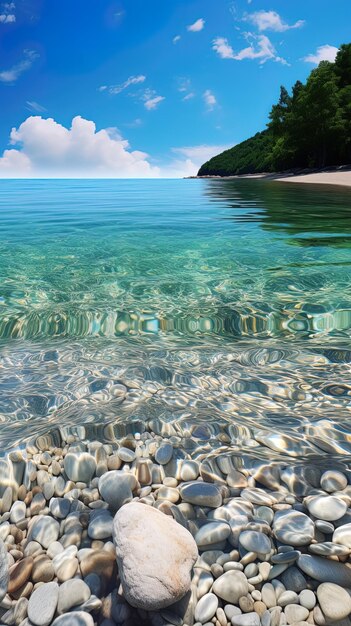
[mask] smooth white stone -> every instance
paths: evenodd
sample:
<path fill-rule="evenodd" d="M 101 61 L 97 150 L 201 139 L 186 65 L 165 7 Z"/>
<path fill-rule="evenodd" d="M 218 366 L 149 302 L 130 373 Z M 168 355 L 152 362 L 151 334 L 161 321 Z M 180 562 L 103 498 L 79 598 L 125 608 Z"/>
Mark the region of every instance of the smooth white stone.
<path fill-rule="evenodd" d="M 349 523 L 338 527 L 334 532 L 333 535 L 332 539 L 333 543 L 334 543 L 346 546 L 347 548 L 351 549 L 351 523 Z"/>
<path fill-rule="evenodd" d="M 203 624 L 211 620 L 214 616 L 217 610 L 218 606 L 218 598 L 212 593 L 208 593 L 201 598 L 197 604 L 195 608 L 195 621 L 201 622 Z"/>
<path fill-rule="evenodd" d="M 64 459 L 64 469 L 69 479 L 75 482 L 79 482 L 90 483 L 96 469 L 96 462 L 93 456 L 85 452 L 69 452 Z"/>
<path fill-rule="evenodd" d="M 26 516 L 26 506 L 24 502 L 18 500 L 14 502 L 11 508 L 10 515 L 10 519 L 11 523 L 16 524 L 22 520 L 24 520 Z"/>
<path fill-rule="evenodd" d="M 333 622 L 341 620 L 347 617 L 351 612 L 351 598 L 348 592 L 339 585 L 328 582 L 319 585 L 317 591 L 317 595 L 320 607 L 326 618 Z"/>
<path fill-rule="evenodd" d="M 58 614 L 62 614 L 68 611 L 73 607 L 75 607 L 85 602 L 90 598 L 91 594 L 90 587 L 82 580 L 74 579 L 72 580 L 68 580 L 60 585 L 59 592 L 57 610 Z"/>
<path fill-rule="evenodd" d="M 316 598 L 315 593 L 311 590 L 306 589 L 306 590 L 301 591 L 299 595 L 299 600 L 300 604 L 306 608 L 306 609 L 311 610 L 315 607 L 316 603 Z"/>
<path fill-rule="evenodd" d="M 48 516 L 40 515 L 34 521 L 30 531 L 30 539 L 36 541 L 42 545 L 46 550 L 50 545 L 50 544 L 57 540 L 59 536 L 59 531 L 60 527 L 58 522 L 54 519 Z"/>
<path fill-rule="evenodd" d="M 225 573 L 215 580 L 212 590 L 217 596 L 229 603 L 233 604 L 237 604 L 240 597 L 247 595 L 249 587 L 246 577 L 241 571 L 232 570 Z"/>
<path fill-rule="evenodd" d="M 156 610 L 167 607 L 179 600 L 186 594 L 190 587 L 191 581 L 191 570 L 198 556 L 198 550 L 193 537 L 186 529 L 169 516 L 162 513 L 154 508 L 144 504 L 133 502 L 123 506 L 115 516 L 113 533 L 116 549 L 118 567 L 125 598 L 132 606 L 147 610 Z"/>
<path fill-rule="evenodd" d="M 231 619 L 231 624 L 234 626 L 260 626 L 261 622 L 260 623 L 260 618 L 258 614 L 254 612 L 249 612 L 251 613 L 247 613 L 239 615 L 234 615 Z"/>
<path fill-rule="evenodd" d="M 309 610 L 302 606 L 297 604 L 290 604 L 285 607 L 284 611 L 288 624 L 294 624 L 298 622 L 302 622 L 306 620 L 309 614 Z"/>
<path fill-rule="evenodd" d="M 346 513 L 347 505 L 342 499 L 335 496 L 316 496 L 306 499 L 306 504 L 309 511 L 314 517 L 327 521 L 334 521 L 340 519 Z"/>
<path fill-rule="evenodd" d="M 323 490 L 329 492 L 340 491 L 346 488 L 348 483 L 346 476 L 342 473 L 338 471 L 334 470 L 328 470 L 321 475 L 320 485 Z"/>
<path fill-rule="evenodd" d="M 55 613 L 57 605 L 59 592 L 59 585 L 55 582 L 48 582 L 50 583 L 45 583 L 37 588 L 32 594 L 29 599 L 28 608 L 28 619 L 36 626 L 48 626 L 51 622 Z"/>

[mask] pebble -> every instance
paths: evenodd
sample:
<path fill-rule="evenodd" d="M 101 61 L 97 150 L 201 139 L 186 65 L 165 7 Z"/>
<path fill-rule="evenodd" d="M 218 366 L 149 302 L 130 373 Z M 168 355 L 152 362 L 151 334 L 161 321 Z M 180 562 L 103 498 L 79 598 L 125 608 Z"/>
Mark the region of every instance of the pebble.
<path fill-rule="evenodd" d="M 340 526 L 334 531 L 332 539 L 333 543 L 339 544 L 345 546 L 351 550 L 351 522 Z"/>
<path fill-rule="evenodd" d="M 88 585 L 82 580 L 75 579 L 69 580 L 60 585 L 58 598 L 57 611 L 59 615 L 69 611 L 70 609 L 86 602 L 91 597 L 91 591 Z"/>
<path fill-rule="evenodd" d="M 26 583 L 30 576 L 32 571 L 33 563 L 33 557 L 29 556 L 24 558 L 20 560 L 14 565 L 10 568 L 9 573 L 9 577 L 8 592 L 11 594 L 19 589 Z"/>
<path fill-rule="evenodd" d="M 250 530 L 246 530 L 248 531 L 241 532 L 239 538 L 239 544 L 244 547 L 248 551 L 263 554 L 268 554 L 271 549 L 271 543 L 267 535 L 263 533 Z"/>
<path fill-rule="evenodd" d="M 231 604 L 237 604 L 240 597 L 247 595 L 249 587 L 248 586 L 248 582 L 245 575 L 239 571 L 232 570 L 225 573 L 215 580 L 212 590 L 217 596 Z"/>
<path fill-rule="evenodd" d="M 222 503 L 222 494 L 219 486 L 212 483 L 208 483 L 197 481 L 192 481 L 181 486 L 179 490 L 182 500 L 191 504 L 215 508 L 220 507 Z"/>
<path fill-rule="evenodd" d="M 314 537 L 314 522 L 305 514 L 295 510 L 284 510 L 282 511 L 278 511 L 275 515 L 273 525 L 273 530 L 277 539 L 281 542 L 295 547 L 310 544 Z"/>
<path fill-rule="evenodd" d="M 30 535 L 31 539 L 41 544 L 43 548 L 47 549 L 51 543 L 57 540 L 59 536 L 59 531 L 60 527 L 58 521 L 57 521 L 51 517 L 41 515 L 36 518 L 31 528 Z"/>
<path fill-rule="evenodd" d="M 93 476 L 96 469 L 96 462 L 93 456 L 85 452 L 69 452 L 64 459 L 64 469 L 69 479 L 75 482 L 80 482 L 89 483 Z"/>
<path fill-rule="evenodd" d="M 112 536 L 113 519 L 109 511 L 101 510 L 96 513 L 92 518 L 89 524 L 88 529 L 88 535 L 93 539 L 106 539 Z"/>
<path fill-rule="evenodd" d="M 166 465 L 171 460 L 173 453 L 173 448 L 172 444 L 168 443 L 163 443 L 156 451 L 155 456 L 155 460 L 158 464 L 162 465 Z"/>
<path fill-rule="evenodd" d="M 199 474 L 199 466 L 197 462 L 195 461 L 184 461 L 181 467 L 180 473 L 180 477 L 182 481 L 186 482 L 195 480 L 198 478 Z"/>
<path fill-rule="evenodd" d="M 347 505 L 345 501 L 335 496 L 317 496 L 307 499 L 306 505 L 309 511 L 314 517 L 326 521 L 334 521 L 340 519 L 346 513 Z"/>
<path fill-rule="evenodd" d="M 299 597 L 297 593 L 293 591 L 289 590 L 282 592 L 277 601 L 278 606 L 284 607 L 288 605 L 289 604 L 298 604 L 299 602 Z"/>
<path fill-rule="evenodd" d="M 99 480 L 98 487 L 100 493 L 104 501 L 108 503 L 113 511 L 115 512 L 121 508 L 125 504 L 132 501 L 133 496 L 132 492 L 136 485 L 136 481 L 135 477 L 120 470 L 112 470 L 102 475 Z"/>
<path fill-rule="evenodd" d="M 262 586 L 261 593 L 261 598 L 264 603 L 268 609 L 276 606 L 277 602 L 276 601 L 276 597 L 275 590 L 272 584 L 270 583 L 266 583 Z"/>
<path fill-rule="evenodd" d="M 285 607 L 284 611 L 286 618 L 288 624 L 295 624 L 298 622 L 303 622 L 308 618 L 309 614 L 309 610 L 306 608 L 298 604 L 289 604 Z"/>
<path fill-rule="evenodd" d="M 347 617 L 351 612 L 351 598 L 348 592 L 339 585 L 328 582 L 318 585 L 317 594 L 320 607 L 326 618 L 332 622 L 341 620 Z"/>
<path fill-rule="evenodd" d="M 38 587 L 32 594 L 29 599 L 28 608 L 28 619 L 36 626 L 48 626 L 51 622 L 54 616 L 56 610 L 59 594 L 59 585 L 55 582 L 49 582 Z"/>
<path fill-rule="evenodd" d="M 203 548 L 205 546 L 209 546 L 212 544 L 216 544 L 225 541 L 231 533 L 231 528 L 229 524 L 225 522 L 219 522 L 213 521 L 201 527 L 198 531 L 195 536 L 195 540 L 199 548 Z"/>
<path fill-rule="evenodd" d="M 315 607 L 316 603 L 316 597 L 313 591 L 308 589 L 301 591 L 299 595 L 299 601 L 301 605 L 310 611 Z"/>
<path fill-rule="evenodd" d="M 309 576 L 314 579 L 321 582 L 331 582 L 341 586 L 351 588 L 351 569 L 345 565 L 336 561 L 329 560 L 322 557 L 302 554 L 299 558 L 297 562 L 300 569 Z"/>
<path fill-rule="evenodd" d="M 7 554 L 7 550 L 4 543 L 2 539 L 0 539 L 0 603 L 2 602 L 7 592 L 9 580 L 9 570 Z"/>
<path fill-rule="evenodd" d="M 116 549 L 118 569 L 125 598 L 131 605 L 146 610 L 156 610 L 165 608 L 184 597 L 191 585 L 191 572 L 194 564 L 198 557 L 198 549 L 193 537 L 189 531 L 175 521 L 171 516 L 165 515 L 155 508 L 137 502 L 133 502 L 123 506 L 115 516 L 113 532 Z"/>
<path fill-rule="evenodd" d="M 131 463 L 135 460 L 136 456 L 134 451 L 126 447 L 120 447 L 117 453 L 120 460 L 126 463 Z"/>
<path fill-rule="evenodd" d="M 26 516 L 26 504 L 23 502 L 18 500 L 13 503 L 11 508 L 10 515 L 10 519 L 11 523 L 16 524 L 22 520 L 24 520 Z"/>
<path fill-rule="evenodd" d="M 50 500 L 49 508 L 52 515 L 57 519 L 62 519 L 66 518 L 70 511 L 71 503 L 69 499 L 56 497 Z"/>
<path fill-rule="evenodd" d="M 261 622 L 260 623 L 260 618 L 258 614 L 254 612 L 250 612 L 252 613 L 248 613 L 239 615 L 234 615 L 231 619 L 231 624 L 234 626 L 260 626 Z"/>
<path fill-rule="evenodd" d="M 91 615 L 84 611 L 75 611 L 67 614 L 61 615 L 56 618 L 52 623 L 52 626 L 94 626 L 94 621 Z"/>
<path fill-rule="evenodd" d="M 212 593 L 208 593 L 200 599 L 195 608 L 195 621 L 203 623 L 210 621 L 214 616 L 217 610 L 218 606 L 218 600 L 217 596 Z"/>
<path fill-rule="evenodd" d="M 328 470 L 323 473 L 320 480 L 320 484 L 321 488 L 325 491 L 330 492 L 340 491 L 346 488 L 348 483 L 346 476 L 340 472 L 335 470 Z"/>
<path fill-rule="evenodd" d="M 45 555 L 41 555 L 36 557 L 34 561 L 31 575 L 31 579 L 33 583 L 42 582 L 46 583 L 51 581 L 54 577 L 55 573 L 53 565 L 51 559 Z"/>

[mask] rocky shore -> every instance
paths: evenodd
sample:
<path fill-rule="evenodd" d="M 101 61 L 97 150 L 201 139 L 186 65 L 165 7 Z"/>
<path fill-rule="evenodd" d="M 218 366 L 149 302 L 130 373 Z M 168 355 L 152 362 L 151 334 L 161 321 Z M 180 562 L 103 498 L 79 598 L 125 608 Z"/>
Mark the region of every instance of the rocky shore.
<path fill-rule="evenodd" d="M 111 444 L 80 440 L 71 435 L 63 437 L 59 446 L 48 436 L 39 437 L 22 451 L 14 451 L 0 461 L 0 624 L 8 626 L 113 626 L 117 625 L 188 626 L 282 626 L 329 625 L 350 626 L 351 600 L 351 500 L 350 471 L 346 465 L 334 470 L 313 462 L 294 466 L 281 462 L 255 461 L 246 466 L 239 453 L 190 454 L 177 434 L 151 425 L 145 432 L 130 434 Z"/>

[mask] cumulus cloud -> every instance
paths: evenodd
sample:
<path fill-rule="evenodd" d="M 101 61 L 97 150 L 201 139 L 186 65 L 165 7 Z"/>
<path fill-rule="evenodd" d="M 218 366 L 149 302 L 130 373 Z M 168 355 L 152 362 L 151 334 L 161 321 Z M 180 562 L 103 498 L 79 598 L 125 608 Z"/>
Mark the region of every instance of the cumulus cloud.
<path fill-rule="evenodd" d="M 214 95 L 211 91 L 212 90 L 207 89 L 203 94 L 203 98 L 208 110 L 211 111 L 214 109 L 217 103 L 216 97 Z"/>
<path fill-rule="evenodd" d="M 231 59 L 241 61 L 245 59 L 253 60 L 257 60 L 262 64 L 269 60 L 272 60 L 287 65 L 287 61 L 278 55 L 274 46 L 270 40 L 266 35 L 256 35 L 252 33 L 246 33 L 245 36 L 248 41 L 249 45 L 238 52 L 235 52 L 226 38 L 218 37 L 213 41 L 212 46 L 213 50 L 223 59 Z"/>
<path fill-rule="evenodd" d="M 161 177 L 180 177 L 196 175 L 201 165 L 214 156 L 231 147 L 227 145 L 208 145 L 205 144 L 201 145 L 172 148 L 172 152 L 177 156 L 169 164 L 161 169 Z"/>
<path fill-rule="evenodd" d="M 321 61 L 325 60 L 327 61 L 334 62 L 338 52 L 338 48 L 334 46 L 329 45 L 325 44 L 317 48 L 316 52 L 307 56 L 303 58 L 304 61 L 318 65 Z"/>
<path fill-rule="evenodd" d="M 305 20 L 299 20 L 291 25 L 284 22 L 278 13 L 274 11 L 266 11 L 262 10 L 250 14 L 246 14 L 243 19 L 246 21 L 250 22 L 256 26 L 260 32 L 264 31 L 269 30 L 277 32 L 284 32 L 291 29 L 301 28 L 305 24 Z"/>
<path fill-rule="evenodd" d="M 200 18 L 197 20 L 192 24 L 187 26 L 187 30 L 191 32 L 197 32 L 202 31 L 205 25 L 205 20 L 202 18 Z"/>
<path fill-rule="evenodd" d="M 127 89 L 131 86 L 143 83 L 146 79 L 146 76 L 142 75 L 138 75 L 136 76 L 131 76 L 125 81 L 121 84 L 117 85 L 103 85 L 98 88 L 100 92 L 106 91 L 112 95 L 116 95 Z"/>
<path fill-rule="evenodd" d="M 13 2 L 9 2 L 11 3 L 5 3 L 1 5 L 0 10 L 0 23 L 14 23 L 16 20 L 16 16 L 14 13 L 15 7 L 15 3 Z"/>
<path fill-rule="evenodd" d="M 30 69 L 34 61 L 40 56 L 37 52 L 32 50 L 26 49 L 24 52 L 24 58 L 18 63 L 8 70 L 4 70 L 0 72 L 0 81 L 7 83 L 13 83 L 26 71 Z"/>
<path fill-rule="evenodd" d="M 157 108 L 160 103 L 164 100 L 165 100 L 165 97 L 158 95 L 154 90 L 150 89 L 146 89 L 142 97 L 143 102 L 144 100 L 144 105 L 147 110 L 153 110 Z"/>
<path fill-rule="evenodd" d="M 10 135 L 10 143 L 13 147 L 4 151 L 0 159 L 0 177 L 84 177 L 157 177 L 160 173 L 159 168 L 151 166 L 146 153 L 136 150 L 132 151 L 127 140 L 123 139 L 116 128 L 108 128 L 97 131 L 95 123 L 77 115 L 72 121 L 71 127 L 67 128 L 51 118 L 44 119 L 40 116 L 30 116 L 17 128 L 13 128 Z"/>

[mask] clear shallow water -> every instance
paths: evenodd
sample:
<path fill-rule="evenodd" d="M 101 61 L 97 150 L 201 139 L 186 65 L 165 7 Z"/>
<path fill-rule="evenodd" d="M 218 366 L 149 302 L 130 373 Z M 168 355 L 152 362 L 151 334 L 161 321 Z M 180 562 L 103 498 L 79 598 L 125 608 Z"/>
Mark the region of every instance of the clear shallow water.
<path fill-rule="evenodd" d="M 140 430 L 151 419 L 155 430 L 165 428 L 182 436 L 187 450 L 210 455 L 229 449 L 254 458 L 305 460 L 311 458 L 327 462 L 330 457 L 351 460 L 351 190 L 282 184 L 264 181 L 181 180 L 177 181 L 0 181 L 0 443 L 2 451 L 21 444 L 28 438 L 65 428 L 80 435 L 110 440 L 129 430 Z"/>

